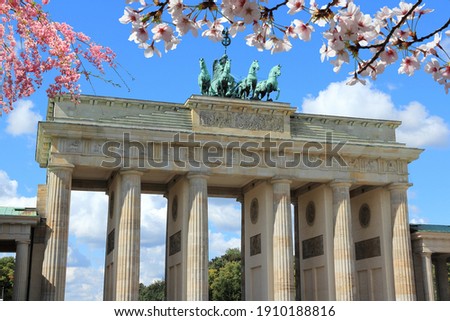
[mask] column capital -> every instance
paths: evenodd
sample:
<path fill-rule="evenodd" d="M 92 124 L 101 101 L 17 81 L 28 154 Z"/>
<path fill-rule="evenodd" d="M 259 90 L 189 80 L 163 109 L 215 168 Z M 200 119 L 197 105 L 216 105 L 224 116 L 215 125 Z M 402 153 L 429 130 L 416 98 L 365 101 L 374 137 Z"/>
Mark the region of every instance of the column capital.
<path fill-rule="evenodd" d="M 424 257 L 431 258 L 431 257 L 433 253 L 430 251 L 424 251 L 420 253 L 422 257 Z"/>
<path fill-rule="evenodd" d="M 206 172 L 196 171 L 191 171 L 193 172 L 188 172 L 186 176 L 187 179 L 202 178 L 208 179 L 210 175 L 210 174 Z"/>
<path fill-rule="evenodd" d="M 292 182 L 292 178 L 287 176 L 274 176 L 268 181 L 272 184 L 282 183 L 291 184 Z"/>
<path fill-rule="evenodd" d="M 22 244 L 29 245 L 31 243 L 30 240 L 20 239 L 15 241 L 17 245 L 18 244 Z"/>
<path fill-rule="evenodd" d="M 144 172 L 136 169 L 121 169 L 119 172 L 119 174 L 123 176 L 124 175 L 136 175 L 143 176 Z"/>
<path fill-rule="evenodd" d="M 395 182 L 388 185 L 387 184 L 387 188 L 389 191 L 396 190 L 406 190 L 413 185 L 413 184 L 406 182 Z"/>
<path fill-rule="evenodd" d="M 353 183 L 354 182 L 347 180 L 343 180 L 338 179 L 331 181 L 329 184 L 330 187 L 333 188 L 345 187 L 350 188 Z"/>
<path fill-rule="evenodd" d="M 50 163 L 49 165 L 48 163 L 47 170 L 50 171 L 57 171 L 59 170 L 72 172 L 75 166 L 73 164 L 67 163 L 55 164 L 57 163 Z"/>

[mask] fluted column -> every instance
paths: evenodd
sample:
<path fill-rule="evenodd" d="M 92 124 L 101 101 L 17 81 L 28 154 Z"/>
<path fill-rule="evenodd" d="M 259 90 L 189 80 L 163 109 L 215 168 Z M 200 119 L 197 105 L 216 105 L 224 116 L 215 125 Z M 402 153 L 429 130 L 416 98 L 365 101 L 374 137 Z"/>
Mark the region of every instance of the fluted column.
<path fill-rule="evenodd" d="M 421 253 L 422 261 L 423 281 L 424 285 L 425 299 L 427 301 L 434 301 L 433 275 L 432 266 L 431 252 L 423 252 Z"/>
<path fill-rule="evenodd" d="M 448 277 L 447 260 L 447 256 L 442 255 L 442 256 L 437 257 L 435 265 L 436 271 L 437 285 L 438 291 L 439 301 L 446 301 L 450 300 L 449 293 L 449 282 Z"/>
<path fill-rule="evenodd" d="M 207 175 L 199 173 L 190 173 L 187 177 L 189 181 L 189 207 L 187 257 L 187 301 L 208 301 L 208 214 L 207 203 L 208 199 L 207 192 Z"/>
<path fill-rule="evenodd" d="M 16 241 L 16 262 L 15 269 L 14 278 L 13 301 L 23 301 L 27 300 L 28 271 L 29 263 L 29 247 L 30 241 L 29 240 L 25 241 Z"/>
<path fill-rule="evenodd" d="M 407 301 L 416 300 L 416 296 L 414 280 L 412 257 L 411 244 L 408 218 L 407 195 L 407 189 L 410 185 L 406 183 L 395 183 L 388 186 L 390 192 L 391 212 L 393 228 L 392 233 L 392 247 L 393 265 L 394 279 L 395 299 L 398 301 Z"/>
<path fill-rule="evenodd" d="M 330 184 L 333 195 L 333 211 L 335 223 L 334 226 L 334 261 L 335 277 L 336 301 L 350 301 L 357 300 L 355 265 L 355 259 L 354 248 L 352 232 L 350 198 L 349 189 L 352 183 L 346 182 L 334 182 Z"/>
<path fill-rule="evenodd" d="M 301 241 L 300 243 L 299 226 L 299 214 L 298 199 L 292 200 L 294 207 L 294 262 L 295 272 L 294 276 L 295 282 L 294 281 L 295 287 L 295 300 L 300 302 L 301 298 L 301 271 L 300 264 L 301 260 L 300 255 L 301 251 L 300 247 Z"/>
<path fill-rule="evenodd" d="M 139 297 L 140 246 L 140 228 L 141 206 L 141 180 L 142 172 L 132 170 L 120 172 L 120 205 L 118 227 L 117 257 L 116 294 L 116 301 L 136 301 Z"/>
<path fill-rule="evenodd" d="M 290 193 L 290 180 L 284 179 L 272 179 L 273 189 L 273 202 L 274 218 L 273 241 L 273 272 L 274 284 L 273 288 L 275 301 L 286 301 L 295 299 L 294 273 L 293 256 L 292 227 Z"/>
<path fill-rule="evenodd" d="M 42 300 L 47 301 L 64 300 L 66 278 L 67 260 L 70 201 L 73 166 L 68 165 L 64 166 L 52 166 L 48 168 L 47 187 L 47 211 L 46 215 L 47 233 L 47 240 L 43 263 L 42 271 L 43 279 L 42 278 L 41 296 Z"/>
<path fill-rule="evenodd" d="M 241 205 L 241 300 L 244 301 L 246 297 L 245 292 L 245 239 L 246 241 L 245 234 L 245 205 L 244 198 L 245 197 L 241 196 L 237 198 L 237 200 Z"/>

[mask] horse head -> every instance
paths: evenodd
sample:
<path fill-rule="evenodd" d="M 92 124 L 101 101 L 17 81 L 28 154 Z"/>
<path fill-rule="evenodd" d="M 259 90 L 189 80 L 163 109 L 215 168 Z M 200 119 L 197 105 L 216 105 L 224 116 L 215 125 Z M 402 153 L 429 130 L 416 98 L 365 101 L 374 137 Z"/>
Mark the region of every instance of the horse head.
<path fill-rule="evenodd" d="M 200 58 L 199 61 L 200 67 L 201 69 L 205 69 L 206 71 L 207 66 L 206 68 L 206 64 L 204 58 Z"/>
<path fill-rule="evenodd" d="M 275 78 L 280 76 L 281 74 L 281 65 L 279 64 L 275 66 L 270 70 L 269 75 L 269 77 L 275 77 Z"/>
<path fill-rule="evenodd" d="M 249 73 L 255 72 L 259 70 L 259 65 L 258 60 L 254 60 L 251 65 L 249 71 Z"/>

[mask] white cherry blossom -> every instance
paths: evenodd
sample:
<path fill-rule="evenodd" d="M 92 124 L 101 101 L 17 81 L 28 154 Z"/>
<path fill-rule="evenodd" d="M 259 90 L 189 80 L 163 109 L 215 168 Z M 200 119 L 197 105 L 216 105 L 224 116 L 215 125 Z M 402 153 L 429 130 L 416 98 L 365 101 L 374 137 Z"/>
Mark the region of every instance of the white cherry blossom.
<path fill-rule="evenodd" d="M 120 23 L 125 24 L 131 23 L 134 25 L 140 25 L 140 15 L 134 9 L 130 7 L 126 7 L 124 10 L 124 14 L 119 20 Z"/>
<path fill-rule="evenodd" d="M 424 68 L 425 72 L 432 74 L 434 80 L 438 81 L 442 76 L 440 70 L 441 67 L 438 61 L 434 58 L 432 58 L 425 66 Z"/>
<path fill-rule="evenodd" d="M 412 56 L 408 56 L 403 59 L 399 69 L 398 68 L 398 73 L 401 74 L 406 74 L 409 76 L 413 75 L 415 71 L 416 70 L 420 68 L 420 64 L 416 57 Z"/>
<path fill-rule="evenodd" d="M 292 15 L 301 11 L 305 8 L 305 1 L 303 0 L 288 0 L 286 4 L 286 5 L 289 9 L 287 13 L 291 15 Z"/>
<path fill-rule="evenodd" d="M 295 25 L 294 31 L 298 36 L 301 40 L 306 41 L 310 41 L 311 39 L 311 34 L 314 30 L 314 28 L 312 25 L 308 24 L 306 24 L 300 20 L 296 19 L 293 21 L 294 27 Z"/>
<path fill-rule="evenodd" d="M 133 26 L 131 35 L 129 36 L 128 40 L 130 41 L 134 41 L 134 42 L 139 44 L 141 43 L 145 43 L 149 38 L 149 36 L 146 28 L 142 25 L 143 26 Z"/>

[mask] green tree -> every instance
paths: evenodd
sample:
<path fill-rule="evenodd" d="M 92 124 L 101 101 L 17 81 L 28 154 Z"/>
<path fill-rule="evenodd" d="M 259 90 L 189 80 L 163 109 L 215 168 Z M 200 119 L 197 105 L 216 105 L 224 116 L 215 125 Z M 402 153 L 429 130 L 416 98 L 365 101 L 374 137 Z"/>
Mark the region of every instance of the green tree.
<path fill-rule="evenodd" d="M 239 249 L 235 248 L 233 249 L 228 249 L 224 255 L 212 259 L 209 264 L 209 296 L 211 301 L 237 301 L 241 299 L 241 254 Z"/>
<path fill-rule="evenodd" d="M 149 285 L 150 286 L 145 286 L 145 285 L 141 283 L 139 289 L 139 300 L 142 301 L 164 301 L 165 299 L 165 281 L 163 280 L 158 280 Z"/>
<path fill-rule="evenodd" d="M 13 289 L 14 281 L 14 277 L 15 261 L 14 257 L 4 257 L 0 259 L 0 297 L 3 290 L 3 300 L 7 301 L 12 300 Z"/>
<path fill-rule="evenodd" d="M 240 262 L 232 261 L 227 263 L 220 269 L 215 271 L 210 279 L 210 300 L 215 301 L 237 301 L 241 300 L 241 266 Z"/>

